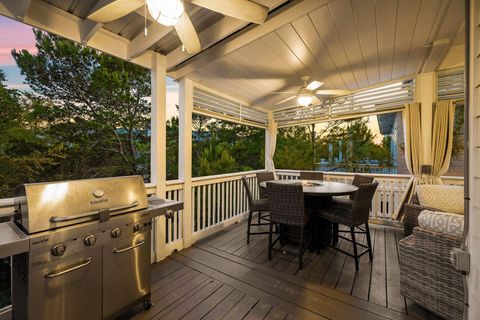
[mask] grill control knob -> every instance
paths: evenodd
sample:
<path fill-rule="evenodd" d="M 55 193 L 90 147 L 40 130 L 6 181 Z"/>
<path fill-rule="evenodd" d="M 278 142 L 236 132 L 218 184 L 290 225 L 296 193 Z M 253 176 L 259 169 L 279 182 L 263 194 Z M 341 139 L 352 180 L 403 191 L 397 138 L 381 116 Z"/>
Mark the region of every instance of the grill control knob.
<path fill-rule="evenodd" d="M 122 233 L 120 228 L 116 227 L 118 228 L 114 228 L 111 232 L 111 235 L 113 238 L 117 238 L 121 236 L 121 232 Z"/>
<path fill-rule="evenodd" d="M 94 235 L 91 235 L 87 236 L 84 240 L 84 244 L 87 246 L 91 246 L 95 245 L 96 241 L 96 236 Z"/>
<path fill-rule="evenodd" d="M 133 227 L 133 232 L 137 232 L 141 231 L 142 227 L 142 224 L 139 222 L 138 222 L 134 224 Z"/>
<path fill-rule="evenodd" d="M 58 245 L 54 245 L 51 249 L 51 254 L 54 256 L 61 256 L 65 253 L 66 249 L 66 246 L 62 244 L 56 244 Z"/>

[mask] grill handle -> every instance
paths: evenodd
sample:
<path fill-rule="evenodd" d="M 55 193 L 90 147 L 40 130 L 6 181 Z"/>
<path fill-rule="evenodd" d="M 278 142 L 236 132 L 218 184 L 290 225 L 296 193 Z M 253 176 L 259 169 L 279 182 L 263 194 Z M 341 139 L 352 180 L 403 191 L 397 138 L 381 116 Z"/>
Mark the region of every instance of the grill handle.
<path fill-rule="evenodd" d="M 45 278 L 49 279 L 50 278 L 54 278 L 71 272 L 85 267 L 89 265 L 92 261 L 92 257 L 86 259 L 86 260 L 79 264 L 65 270 L 58 272 L 52 272 L 45 275 Z"/>
<path fill-rule="evenodd" d="M 97 215 L 102 211 L 108 210 L 110 212 L 114 212 L 118 211 L 132 208 L 138 205 L 137 201 L 134 202 L 128 205 L 111 208 L 103 210 L 101 210 L 93 211 L 81 214 L 69 216 L 53 216 L 50 218 L 50 222 L 53 223 L 66 222 L 74 220 L 80 219 Z"/>
<path fill-rule="evenodd" d="M 122 253 L 131 250 L 144 244 L 145 242 L 145 240 L 142 240 L 133 245 L 122 249 L 115 249 L 114 248 L 113 253 Z"/>

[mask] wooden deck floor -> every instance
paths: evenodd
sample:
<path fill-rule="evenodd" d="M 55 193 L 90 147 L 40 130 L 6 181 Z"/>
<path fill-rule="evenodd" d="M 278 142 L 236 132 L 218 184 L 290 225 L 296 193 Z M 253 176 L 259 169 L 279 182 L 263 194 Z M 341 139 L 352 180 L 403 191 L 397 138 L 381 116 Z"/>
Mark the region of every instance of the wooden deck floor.
<path fill-rule="evenodd" d="M 267 235 L 252 236 L 249 246 L 246 242 L 246 226 L 244 222 L 225 229 L 185 250 L 176 253 L 164 261 L 153 265 L 152 301 L 154 305 L 150 310 L 138 313 L 133 319 L 350 319 L 438 319 L 420 307 L 405 300 L 399 293 L 398 241 L 401 237 L 403 230 L 385 227 L 372 226 L 371 230 L 374 249 L 374 259 L 371 264 L 366 255 L 361 258 L 359 272 L 355 273 L 354 260 L 330 248 L 322 250 L 319 255 L 306 251 L 304 270 L 298 270 L 297 261 L 291 254 L 278 250 L 270 262 L 267 258 Z M 344 250 L 351 250 L 351 245 L 346 241 L 339 243 Z"/>

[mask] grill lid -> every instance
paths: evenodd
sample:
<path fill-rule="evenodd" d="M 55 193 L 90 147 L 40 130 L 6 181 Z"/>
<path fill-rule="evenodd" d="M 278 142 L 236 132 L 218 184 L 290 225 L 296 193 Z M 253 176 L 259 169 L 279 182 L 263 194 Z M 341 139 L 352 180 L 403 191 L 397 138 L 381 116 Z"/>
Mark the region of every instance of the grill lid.
<path fill-rule="evenodd" d="M 23 184 L 15 189 L 15 198 L 16 222 L 20 225 L 29 233 L 34 233 L 86 221 L 98 219 L 102 221 L 108 220 L 109 216 L 146 208 L 148 204 L 145 186 L 141 176 L 127 176 L 123 177 L 78 180 L 44 183 Z"/>

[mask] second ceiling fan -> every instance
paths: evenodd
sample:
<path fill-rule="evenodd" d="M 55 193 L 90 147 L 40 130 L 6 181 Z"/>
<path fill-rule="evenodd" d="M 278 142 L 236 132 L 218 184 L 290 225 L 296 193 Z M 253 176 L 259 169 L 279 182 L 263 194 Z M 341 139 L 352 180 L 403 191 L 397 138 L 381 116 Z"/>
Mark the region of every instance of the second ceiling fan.
<path fill-rule="evenodd" d="M 347 90 L 331 90 L 327 89 L 321 90 L 316 90 L 323 85 L 323 82 L 317 81 L 311 81 L 307 84 L 310 79 L 310 76 L 303 76 L 301 79 L 304 83 L 302 87 L 298 91 L 278 92 L 273 92 L 269 94 L 293 94 L 293 95 L 276 103 L 276 105 L 280 105 L 285 103 L 296 98 L 296 101 L 299 106 L 303 106 L 316 105 L 320 104 L 321 102 L 317 95 L 324 96 L 332 96 L 345 95 L 351 92 Z"/>
<path fill-rule="evenodd" d="M 88 16 L 90 20 L 101 23 L 107 23 L 120 18 L 146 5 L 146 7 L 154 20 L 163 25 L 174 27 L 186 51 L 190 54 L 195 54 L 201 51 L 201 45 L 196 31 L 190 19 L 185 11 L 185 6 L 183 0 L 100 0 Z M 261 24 L 266 20 L 269 8 L 255 2 L 247 0 L 185 0 L 193 4 L 231 17 L 250 22 Z"/>

